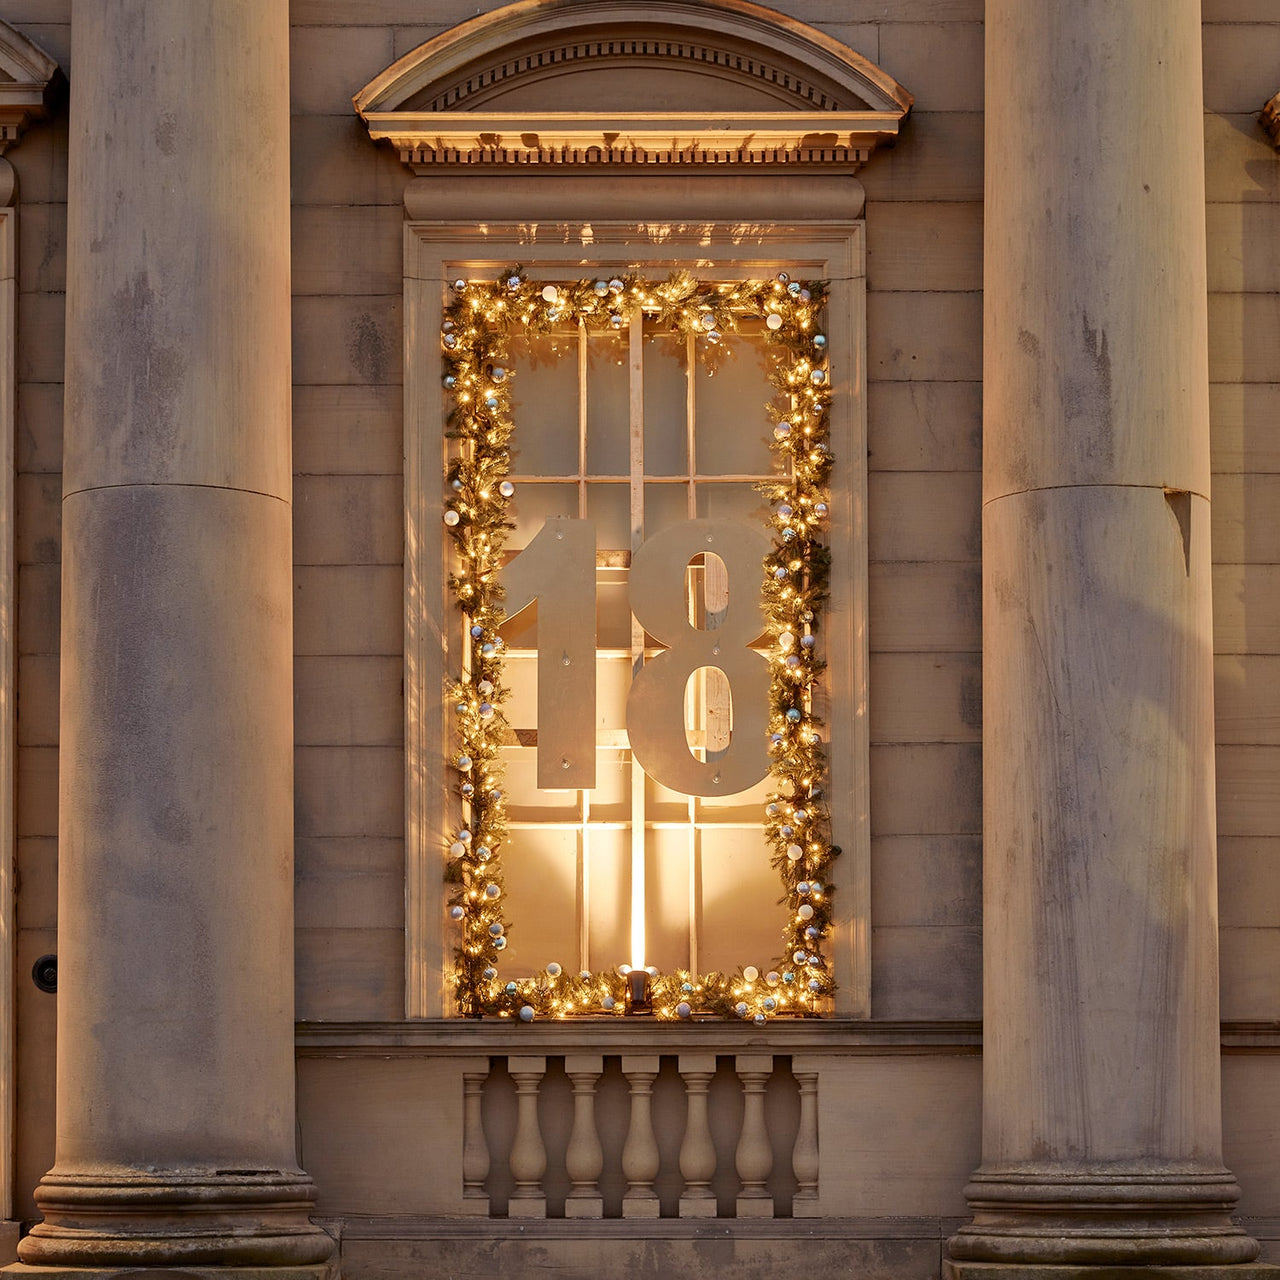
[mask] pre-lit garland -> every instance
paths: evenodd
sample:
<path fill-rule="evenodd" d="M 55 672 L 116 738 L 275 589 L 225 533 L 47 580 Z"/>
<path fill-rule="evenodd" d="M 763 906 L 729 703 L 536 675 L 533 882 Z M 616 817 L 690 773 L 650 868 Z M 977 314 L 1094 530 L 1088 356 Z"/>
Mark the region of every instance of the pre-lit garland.
<path fill-rule="evenodd" d="M 708 1013 L 763 1021 L 778 1014 L 813 1014 L 834 989 L 830 963 L 821 950 L 832 916 L 830 815 L 823 792 L 827 764 L 812 705 L 814 685 L 824 665 L 817 656 L 815 636 L 828 585 L 829 553 L 818 534 L 828 515 L 830 385 L 825 337 L 817 326 L 827 287 L 788 279 L 710 285 L 678 272 L 662 283 L 629 276 L 555 284 L 530 282 L 517 267 L 498 282 L 454 281 L 442 326 L 446 388 L 452 401 L 448 433 L 461 444 L 448 464 L 446 518 L 460 563 L 448 580 L 467 625 L 464 673 L 447 694 L 455 711 L 458 746 L 450 758 L 466 815 L 449 848 L 450 914 L 461 926 L 455 976 L 459 1012 L 469 1017 L 622 1013 L 626 966 L 615 972 L 566 975 L 556 963 L 534 978 L 503 981 L 497 963 L 507 944 L 500 853 L 508 834 L 500 750 L 511 734 L 500 707 L 510 693 L 503 681 L 503 591 L 500 580 L 511 496 L 511 335 L 544 332 L 565 322 L 620 331 L 637 312 L 654 317 L 659 325 L 715 348 L 743 315 L 763 318 L 770 343 L 773 401 L 767 404 L 779 477 L 760 486 L 770 505 L 771 549 L 763 564 L 762 607 L 769 637 L 771 790 L 763 823 L 789 911 L 784 953 L 766 973 L 749 964 L 733 974 L 655 973 L 651 980 L 653 1010 L 661 1018 L 689 1018 Z"/>

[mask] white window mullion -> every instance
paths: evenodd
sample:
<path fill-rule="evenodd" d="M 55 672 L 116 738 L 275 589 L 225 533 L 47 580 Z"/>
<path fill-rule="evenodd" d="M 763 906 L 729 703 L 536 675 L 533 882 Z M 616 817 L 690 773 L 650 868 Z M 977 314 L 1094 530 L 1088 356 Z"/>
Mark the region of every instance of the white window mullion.
<path fill-rule="evenodd" d="M 643 387 L 643 319 L 638 312 L 629 325 L 629 447 L 631 553 L 634 558 L 644 541 L 644 410 Z M 633 754 L 631 761 L 631 874 L 630 879 L 631 927 L 631 964 L 635 967 L 645 966 L 645 912 L 646 840 L 645 807 L 646 776 Z M 631 656 L 633 681 L 637 677 L 644 663 L 644 630 L 632 615 L 631 621 Z"/>

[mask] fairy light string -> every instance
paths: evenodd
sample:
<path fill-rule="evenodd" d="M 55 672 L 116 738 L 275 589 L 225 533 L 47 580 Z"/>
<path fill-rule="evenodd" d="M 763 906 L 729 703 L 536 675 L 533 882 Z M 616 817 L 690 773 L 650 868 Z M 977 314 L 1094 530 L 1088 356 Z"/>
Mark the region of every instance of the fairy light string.
<path fill-rule="evenodd" d="M 594 331 L 620 330 L 641 313 L 669 332 L 695 336 L 698 353 L 710 361 L 746 316 L 764 322 L 773 397 L 764 407 L 771 424 L 775 477 L 758 486 L 768 503 L 771 546 L 762 566 L 761 602 L 768 645 L 770 783 L 762 824 L 788 912 L 781 954 L 763 969 L 748 964 L 731 973 L 655 973 L 650 983 L 654 1014 L 669 1019 L 718 1015 L 762 1022 L 779 1015 L 814 1015 L 835 989 L 825 945 L 832 923 L 831 863 L 840 850 L 832 844 L 825 751 L 813 696 L 823 669 L 817 638 L 829 582 L 830 556 L 822 534 L 829 517 L 831 387 L 826 339 L 818 322 L 828 292 L 824 283 L 774 279 L 710 284 L 679 271 L 661 282 L 632 275 L 554 283 L 532 281 L 517 267 L 496 281 L 455 280 L 443 315 L 441 337 L 452 447 L 446 473 L 445 519 L 457 558 L 448 582 L 465 624 L 462 673 L 446 690 L 455 721 L 455 746 L 447 759 L 461 800 L 462 825 L 451 834 L 446 861 L 450 916 L 459 928 L 454 977 L 458 1010 L 463 1016 L 554 1017 L 623 1013 L 626 969 L 568 975 L 554 962 L 535 978 L 505 979 L 499 967 L 508 939 L 502 859 L 509 838 L 501 748 L 516 739 L 502 711 L 510 692 L 504 680 L 502 564 L 511 523 L 512 340 L 573 323 Z"/>

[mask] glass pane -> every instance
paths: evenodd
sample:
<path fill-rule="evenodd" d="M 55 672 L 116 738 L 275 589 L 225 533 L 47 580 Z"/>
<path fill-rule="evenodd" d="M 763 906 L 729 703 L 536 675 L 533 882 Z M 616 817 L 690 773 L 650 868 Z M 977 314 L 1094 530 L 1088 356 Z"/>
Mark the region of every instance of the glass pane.
<path fill-rule="evenodd" d="M 588 876 L 589 956 L 587 966 L 593 970 L 611 969 L 630 960 L 630 835 L 627 831 L 593 829 L 589 831 L 590 850 Z"/>
<path fill-rule="evenodd" d="M 623 750 L 610 748 L 597 751 L 597 786 L 590 794 L 590 813 L 592 821 L 609 822 L 625 822 L 630 820 L 631 768 L 629 753 Z"/>
<path fill-rule="evenodd" d="M 762 830 L 711 830 L 701 832 L 701 868 L 702 876 L 699 963 L 703 971 L 731 971 L 742 965 L 770 966 L 782 950 L 783 907 L 774 905 L 781 894 L 777 873 L 771 868 L 769 851 Z"/>
<path fill-rule="evenodd" d="M 645 811 L 648 819 L 658 821 L 686 821 L 689 813 L 688 802 L 689 798 L 683 794 L 669 789 L 646 775 Z"/>
<path fill-rule="evenodd" d="M 757 528 L 764 527 L 768 509 L 763 497 L 751 483 L 711 482 L 699 482 L 696 493 L 698 518 L 723 518 L 740 520 Z"/>
<path fill-rule="evenodd" d="M 680 968 L 687 968 L 689 963 L 689 881 L 690 835 L 687 828 L 650 830 L 646 833 L 646 963 L 667 972 Z"/>
<path fill-rule="evenodd" d="M 578 420 L 577 331 L 530 336 L 513 345 L 512 411 L 515 430 L 512 441 L 513 473 L 545 476 L 576 475 L 578 470 Z"/>
<path fill-rule="evenodd" d="M 676 483 L 660 484 L 650 483 L 645 485 L 645 527 L 646 537 L 651 537 L 660 530 L 670 525 L 689 519 L 688 508 L 688 485 Z"/>
<path fill-rule="evenodd" d="M 611 573 L 597 577 L 597 644 L 600 649 L 629 649 L 631 641 L 630 625 L 631 619 L 626 579 L 623 575 Z"/>
<path fill-rule="evenodd" d="M 619 731 L 625 729 L 625 712 L 627 695 L 630 684 L 630 658 L 602 658 L 597 659 L 597 724 L 599 729 Z"/>
<path fill-rule="evenodd" d="M 554 960 L 573 970 L 577 965 L 577 861 L 578 833 L 572 829 L 542 829 L 516 830 L 504 851 L 505 907 L 509 922 L 508 947 L 503 954 L 501 970 L 506 977 L 528 976 L 543 969 Z"/>
<path fill-rule="evenodd" d="M 700 797 L 696 799 L 698 820 L 705 822 L 743 822 L 755 825 L 763 822 L 763 812 L 769 792 L 776 786 L 771 777 L 767 776 L 749 790 L 732 795 Z"/>
<path fill-rule="evenodd" d="M 503 750 L 502 757 L 507 770 L 505 786 L 508 818 L 511 822 L 543 821 L 576 822 L 579 816 L 577 792 L 540 790 L 537 785 L 536 750 L 532 747 L 508 747 Z M 509 854 L 517 856 L 524 843 L 524 831 L 514 830 L 509 845 L 504 846 L 502 852 L 504 863 Z"/>
<path fill-rule="evenodd" d="M 592 334 L 587 338 L 587 470 L 589 474 L 610 475 L 627 475 L 629 471 L 629 396 L 628 337 L 624 331 Z"/>
<path fill-rule="evenodd" d="M 700 362 L 695 372 L 695 445 L 698 474 L 769 474 L 773 470 L 769 448 L 772 426 L 764 407 L 775 395 L 769 384 L 763 337 L 740 334 L 725 338 L 720 349 L 724 353 L 711 369 Z"/>
<path fill-rule="evenodd" d="M 643 393 L 644 397 L 644 470 L 647 475 L 687 475 L 687 385 L 684 339 L 664 335 L 646 337 L 644 345 Z"/>
<path fill-rule="evenodd" d="M 615 483 L 590 485 L 587 494 L 587 515 L 596 522 L 597 546 L 598 551 L 631 551 L 630 492 L 628 484 Z"/>
<path fill-rule="evenodd" d="M 510 533 L 507 547 L 512 551 L 522 549 L 538 534 L 547 518 L 553 515 L 575 517 L 578 513 L 577 488 L 575 484 L 552 483 L 548 484 L 523 483 L 518 485 L 509 512 L 515 527 Z"/>
<path fill-rule="evenodd" d="M 502 711 L 509 725 L 515 730 L 534 730 L 538 724 L 537 711 L 537 659 L 534 653 L 509 653 L 504 666 L 504 675 L 511 694 L 502 705 Z"/>
<path fill-rule="evenodd" d="M 537 625 L 539 601 L 534 600 L 531 604 L 514 616 L 506 621 L 500 629 L 500 634 L 509 649 L 522 649 L 535 650 L 537 643 Z M 530 728 L 536 722 L 530 721 Z"/>

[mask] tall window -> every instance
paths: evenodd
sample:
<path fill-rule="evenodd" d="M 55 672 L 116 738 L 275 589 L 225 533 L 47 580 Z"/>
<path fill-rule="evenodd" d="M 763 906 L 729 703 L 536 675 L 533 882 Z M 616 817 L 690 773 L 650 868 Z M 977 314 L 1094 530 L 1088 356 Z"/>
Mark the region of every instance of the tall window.
<path fill-rule="evenodd" d="M 515 588 L 501 633 L 510 698 L 503 709 L 512 731 L 503 749 L 510 834 L 504 853 L 504 907 L 510 926 L 502 976 L 518 978 L 557 963 L 567 972 L 637 964 L 705 972 L 768 964 L 779 952 L 786 915 L 762 824 L 767 791 L 763 688 L 749 673 L 764 642 L 759 600 L 766 506 L 756 485 L 773 477 L 766 332 L 757 318 L 707 342 L 639 316 L 601 333 L 570 323 L 514 343 L 509 374 L 513 403 L 511 536 L 506 574 Z M 826 320 L 834 384 L 831 446 L 837 465 L 829 515 L 834 587 L 820 627 L 827 672 L 819 709 L 828 743 L 833 836 L 845 851 L 836 862 L 837 926 L 828 946 L 836 968 L 836 1011 L 866 1012 L 865 550 L 860 542 L 864 457 L 861 378 L 862 250 L 860 225 L 772 227 L 745 245 L 735 228 L 559 226 L 531 235 L 528 229 L 485 227 L 483 259 L 459 225 L 410 224 L 406 288 L 408 521 L 409 1013 L 448 1012 L 453 942 L 441 870 L 464 813 L 446 767 L 454 727 L 440 692 L 467 659 L 463 621 L 443 584 L 454 548 L 444 533 L 450 451 L 437 334 L 453 279 L 492 279 L 517 260 L 536 280 L 575 280 L 631 271 L 655 280 L 680 267 L 709 282 L 771 278 L 779 272 L 835 282 Z M 645 612 L 652 598 L 703 633 L 719 631 L 740 655 L 724 669 L 745 671 L 740 689 L 709 663 L 694 670 L 675 716 L 636 729 L 652 707 L 627 693 L 640 672 L 669 645 Z M 565 636 L 563 611 L 581 611 L 594 596 L 596 638 L 576 686 L 595 706 L 583 736 L 583 707 L 562 696 L 540 704 L 538 664 L 585 661 Z M 632 579 L 637 555 L 646 562 L 644 583 Z"/>

